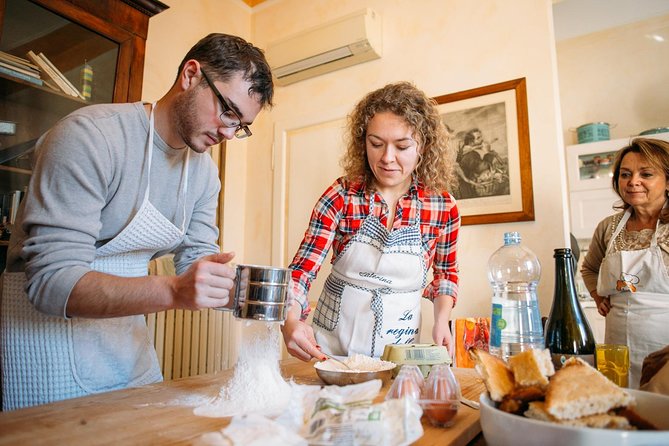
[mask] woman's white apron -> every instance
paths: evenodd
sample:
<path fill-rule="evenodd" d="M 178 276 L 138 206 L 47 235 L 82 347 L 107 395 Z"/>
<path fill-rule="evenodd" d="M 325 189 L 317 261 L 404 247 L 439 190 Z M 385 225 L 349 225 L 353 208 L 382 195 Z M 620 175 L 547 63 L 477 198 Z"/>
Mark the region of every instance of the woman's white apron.
<path fill-rule="evenodd" d="M 345 356 L 356 353 L 379 357 L 387 344 L 407 344 L 417 342 L 420 326 L 420 302 L 422 291 L 426 284 L 427 270 L 423 254 L 423 247 L 420 226 L 420 199 L 416 197 L 418 204 L 413 225 L 390 232 L 373 213 L 375 196 L 371 193 L 369 212 L 358 231 L 352 238 L 333 264 L 332 272 L 326 281 L 314 314 L 314 331 L 317 342 L 326 353 Z"/>
<path fill-rule="evenodd" d="M 3 273 L 3 290 L 1 316 L 3 387 L 3 409 L 8 410 L 106 391 L 161 381 L 162 377 L 156 354 L 148 335 L 147 326 L 143 315 L 103 319 L 72 318 L 66 319 L 46 315 L 37 311 L 29 301 L 25 289 L 26 280 L 25 273 Z M 141 206 L 131 221 L 116 237 L 97 249 L 94 261 L 91 266 L 93 270 L 124 277 L 147 276 L 149 260 L 158 252 L 175 247 L 183 239 L 185 220 L 185 200 L 188 182 L 189 149 L 186 150 L 183 172 L 183 187 L 178 196 L 183 208 L 181 226 L 177 227 L 157 210 L 149 201 L 150 175 L 154 133 L 155 102 L 151 110 L 148 140 L 146 146 L 147 186 Z"/>
<path fill-rule="evenodd" d="M 599 271 L 597 291 L 600 296 L 610 296 L 611 310 L 606 318 L 605 343 L 627 344 L 630 355 L 629 388 L 638 388 L 643 360 L 648 354 L 661 349 L 669 344 L 669 277 L 666 266 L 663 261 L 661 250 L 657 242 L 657 227 L 648 248 L 639 250 L 614 252 L 615 239 L 624 227 L 631 214 L 628 208 L 615 230 Z"/>

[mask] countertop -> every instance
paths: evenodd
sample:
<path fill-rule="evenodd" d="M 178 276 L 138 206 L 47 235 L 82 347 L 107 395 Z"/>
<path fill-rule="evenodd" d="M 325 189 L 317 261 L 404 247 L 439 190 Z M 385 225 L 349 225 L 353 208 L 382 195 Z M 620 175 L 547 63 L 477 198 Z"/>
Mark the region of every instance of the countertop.
<path fill-rule="evenodd" d="M 195 376 L 134 388 L 110 392 L 12 411 L 0 413 L 0 444 L 58 444 L 81 445 L 108 444 L 139 445 L 165 444 L 178 445 L 190 444 L 204 433 L 222 430 L 229 422 L 229 418 L 210 418 L 193 415 L 193 408 L 183 405 L 175 405 L 174 401 L 183 401 L 193 395 L 217 395 L 222 386 L 232 377 L 232 369 L 217 373 Z M 451 428 L 436 428 L 423 419 L 424 434 L 414 445 L 466 445 L 473 440 L 480 445 L 482 441 L 479 411 L 462 405 Z M 285 379 L 293 378 L 298 384 L 323 384 L 316 374 L 312 364 L 293 359 L 281 360 L 281 370 Z M 463 396 L 477 401 L 481 392 L 485 391 L 485 386 L 475 370 L 454 368 L 454 373 L 461 386 Z M 386 384 L 382 389 L 377 401 L 382 400 L 390 384 Z"/>

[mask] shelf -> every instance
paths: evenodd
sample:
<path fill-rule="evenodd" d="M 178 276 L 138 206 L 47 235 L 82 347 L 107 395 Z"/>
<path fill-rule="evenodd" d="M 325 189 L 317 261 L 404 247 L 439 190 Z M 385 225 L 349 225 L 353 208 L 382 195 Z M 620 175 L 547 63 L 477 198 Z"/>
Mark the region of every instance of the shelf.
<path fill-rule="evenodd" d="M 31 175 L 32 171 L 27 169 L 23 169 L 9 166 L 6 166 L 0 165 L 0 171 L 5 171 L 18 174 L 22 174 Z"/>
<path fill-rule="evenodd" d="M 2 73 L 0 73 L 0 78 L 8 80 L 17 84 L 46 92 L 53 95 L 60 96 L 73 101 L 83 104 L 90 104 L 90 102 L 81 99 L 53 89 L 47 86 L 42 86 Z"/>

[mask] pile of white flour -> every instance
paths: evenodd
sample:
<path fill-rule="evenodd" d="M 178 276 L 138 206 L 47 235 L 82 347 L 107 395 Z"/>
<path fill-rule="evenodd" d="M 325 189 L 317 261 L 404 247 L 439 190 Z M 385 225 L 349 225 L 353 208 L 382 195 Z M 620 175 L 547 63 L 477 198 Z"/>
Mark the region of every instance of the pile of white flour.
<path fill-rule="evenodd" d="M 195 408 L 194 413 L 199 416 L 216 417 L 225 417 L 249 414 L 258 414 L 268 416 L 277 416 L 288 405 L 292 392 L 292 386 L 285 381 L 281 375 L 279 365 L 280 348 L 278 327 L 274 323 L 256 322 L 246 322 L 246 324 L 261 324 L 254 327 L 244 326 L 238 360 L 235 366 L 232 379 L 224 386 L 220 390 L 218 397 L 212 402 Z"/>

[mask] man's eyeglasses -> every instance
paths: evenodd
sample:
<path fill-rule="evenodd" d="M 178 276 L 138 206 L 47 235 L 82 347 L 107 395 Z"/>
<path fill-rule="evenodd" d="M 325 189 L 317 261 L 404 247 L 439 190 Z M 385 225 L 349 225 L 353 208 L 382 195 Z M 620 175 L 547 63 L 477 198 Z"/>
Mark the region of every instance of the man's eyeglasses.
<path fill-rule="evenodd" d="M 245 138 L 253 135 L 248 126 L 241 123 L 241 119 L 237 113 L 227 104 L 227 102 L 204 71 L 201 69 L 202 74 L 208 84 L 221 104 L 223 111 L 219 117 L 224 126 L 228 128 L 236 128 L 234 136 L 239 139 Z"/>

